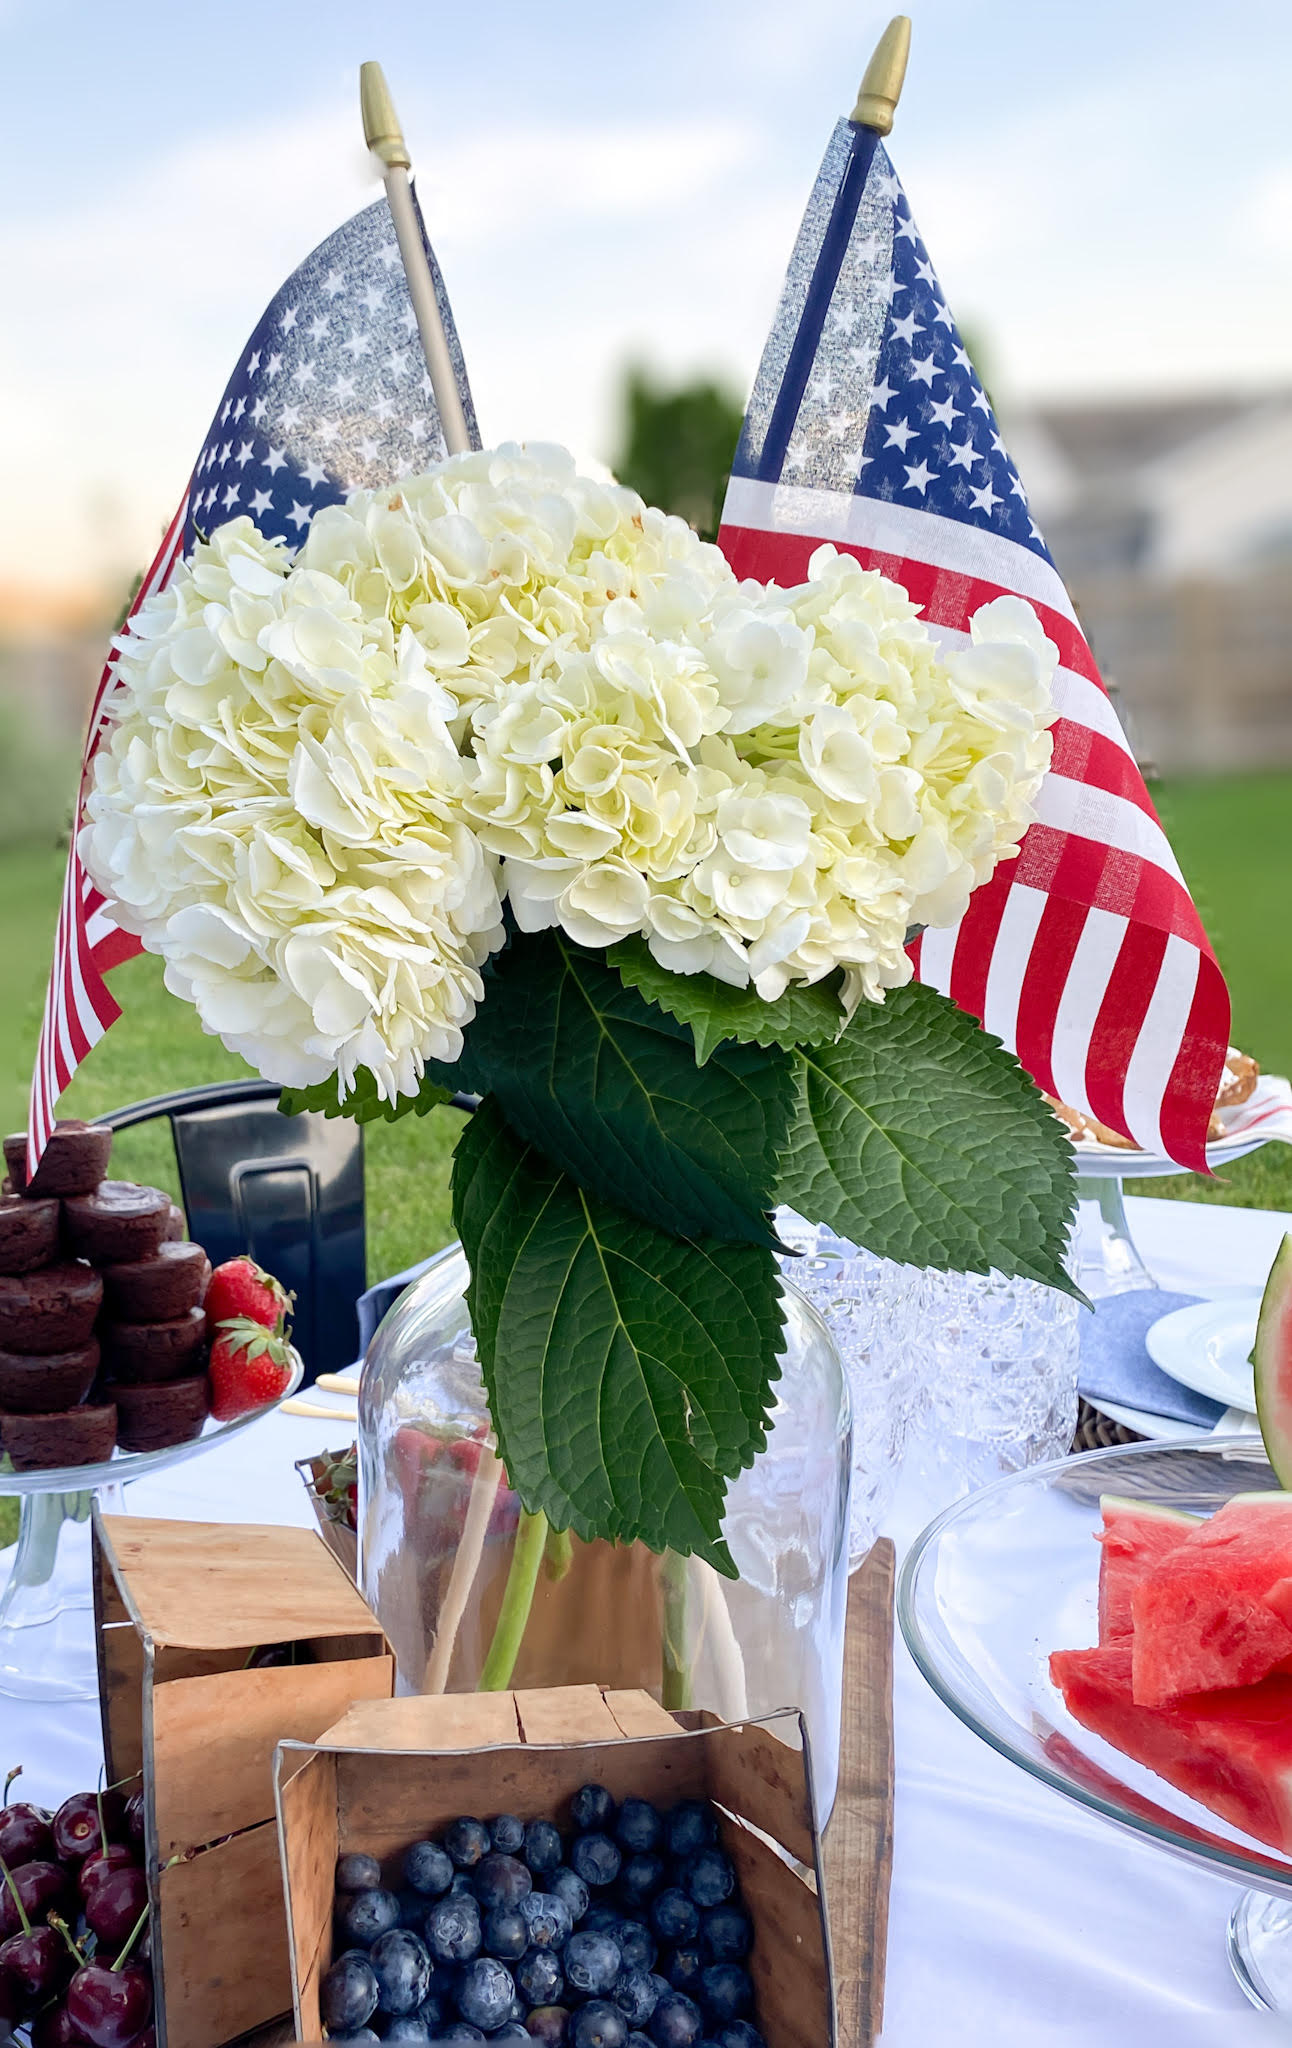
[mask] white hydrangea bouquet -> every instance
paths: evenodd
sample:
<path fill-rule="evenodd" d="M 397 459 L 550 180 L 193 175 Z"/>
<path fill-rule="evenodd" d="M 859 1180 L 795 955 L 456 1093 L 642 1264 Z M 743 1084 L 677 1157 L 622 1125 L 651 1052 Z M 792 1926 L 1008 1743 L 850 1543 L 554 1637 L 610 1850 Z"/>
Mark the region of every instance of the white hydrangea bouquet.
<path fill-rule="evenodd" d="M 462 455 L 318 513 L 298 554 L 240 517 L 218 528 L 115 643 L 116 687 L 85 810 L 81 854 L 117 922 L 165 960 L 166 983 L 228 1047 L 285 1088 L 284 1108 L 390 1119 L 469 1091 L 482 1097 L 454 1157 L 454 1215 L 472 1269 L 470 1307 L 502 1460 L 526 1509 L 586 1538 L 636 1539 L 733 1570 L 720 1533 L 726 1484 L 763 1446 L 782 1326 L 772 1209 L 784 1203 L 881 1255 L 939 1268 L 1016 1273 L 1067 1287 L 1061 1259 L 1074 1195 L 1069 1144 L 1014 1058 L 940 994 L 910 982 L 910 931 L 957 921 L 975 887 L 1016 851 L 1049 760 L 1055 649 L 1024 602 L 1004 597 L 976 614 L 970 646 L 945 658 L 902 589 L 825 546 L 795 589 L 739 582 L 718 550 L 626 489 L 581 477 L 561 450 L 513 447 Z"/>

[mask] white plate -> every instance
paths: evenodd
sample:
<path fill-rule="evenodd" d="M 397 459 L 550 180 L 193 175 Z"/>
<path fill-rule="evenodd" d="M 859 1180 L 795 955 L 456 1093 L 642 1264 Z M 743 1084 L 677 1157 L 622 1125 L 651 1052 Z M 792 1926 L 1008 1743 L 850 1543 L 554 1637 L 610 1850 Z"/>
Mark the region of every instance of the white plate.
<path fill-rule="evenodd" d="M 1145 1345 L 1151 1359 L 1167 1375 L 1192 1390 L 1234 1408 L 1254 1412 L 1255 1390 L 1249 1356 L 1254 1342 L 1261 1298 L 1260 1290 L 1252 1289 L 1241 1295 L 1199 1303 L 1174 1310 L 1158 1319 L 1146 1332 Z"/>
<path fill-rule="evenodd" d="M 1212 1432 L 1206 1427 L 1173 1418 L 1157 1416 L 1105 1400 L 1091 1400 L 1092 1405 L 1111 1420 L 1152 1441 L 1178 1443 L 1196 1442 L 1207 1438 Z"/>

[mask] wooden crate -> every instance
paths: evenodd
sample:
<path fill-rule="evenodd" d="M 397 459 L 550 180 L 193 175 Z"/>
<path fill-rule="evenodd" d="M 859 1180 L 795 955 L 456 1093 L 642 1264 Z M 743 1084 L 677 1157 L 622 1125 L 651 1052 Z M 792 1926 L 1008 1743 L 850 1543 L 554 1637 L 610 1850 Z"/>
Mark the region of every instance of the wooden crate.
<path fill-rule="evenodd" d="M 836 2039 L 830 1953 L 805 1730 L 799 1715 L 787 1713 L 729 1726 L 691 1714 L 686 1728 L 645 1693 L 582 1686 L 490 1695 L 442 1695 L 358 1702 L 316 1742 L 284 1741 L 277 1750 L 276 1779 L 297 2040 L 317 2043 L 320 2037 L 319 1984 L 333 1957 L 334 1867 L 338 1854 L 356 1850 L 375 1854 L 393 1880 L 406 1848 L 462 1814 L 508 1812 L 563 1821 L 570 1797 L 585 1781 L 603 1782 L 618 1800 L 632 1793 L 666 1805 L 684 1797 L 708 1797 L 718 1806 L 723 1844 L 735 1863 L 757 1932 L 751 1966 L 767 2048 L 833 2048 Z"/>
<path fill-rule="evenodd" d="M 391 1697 L 395 1672 L 384 1636 L 370 1611 L 319 1537 L 310 1530 L 181 1522 L 101 1515 L 96 1503 L 93 1520 L 93 1575 L 104 1746 L 109 1783 L 142 1776 L 159 2048 L 216 2048 L 291 2008 L 290 1974 L 274 1811 L 273 1749 L 284 1736 L 313 1741 L 355 1701 Z M 309 1660 L 254 1670 L 247 1662 L 258 1647 L 294 1643 Z"/>

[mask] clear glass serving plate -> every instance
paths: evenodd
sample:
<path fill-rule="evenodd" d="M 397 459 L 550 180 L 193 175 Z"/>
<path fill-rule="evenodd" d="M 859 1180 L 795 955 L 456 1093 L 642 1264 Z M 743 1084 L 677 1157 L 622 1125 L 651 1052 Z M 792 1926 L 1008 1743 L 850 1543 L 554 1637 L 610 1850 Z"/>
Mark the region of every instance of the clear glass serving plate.
<path fill-rule="evenodd" d="M 1179 1858 L 1250 1885 L 1230 1918 L 1229 1953 L 1238 1980 L 1253 2003 L 1270 2010 L 1292 2011 L 1292 1859 L 1244 1834 L 1083 1728 L 1068 1714 L 1047 1673 L 1050 1651 L 1093 1644 L 1097 1637 L 1099 1499 L 1112 1493 L 1208 1516 L 1235 1494 L 1278 1489 L 1260 1442 L 1246 1437 L 1212 1438 L 1196 1445 L 1144 1444 L 1084 1455 L 1013 1474 L 956 1503 L 927 1527 L 908 1554 L 899 1580 L 897 1610 L 903 1634 L 921 1673 L 948 1707 L 992 1748 L 1056 1791 Z"/>

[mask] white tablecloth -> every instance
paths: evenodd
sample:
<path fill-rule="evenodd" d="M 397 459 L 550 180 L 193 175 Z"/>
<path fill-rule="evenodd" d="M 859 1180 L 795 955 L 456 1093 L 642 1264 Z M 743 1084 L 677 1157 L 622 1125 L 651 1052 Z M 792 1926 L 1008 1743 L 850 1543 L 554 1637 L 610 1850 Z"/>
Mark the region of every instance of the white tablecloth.
<path fill-rule="evenodd" d="M 1225 1961 L 1225 1923 L 1237 1891 L 1108 1826 L 1025 1776 L 966 1731 L 923 1684 L 899 1644 L 896 1682 L 897 1795 L 884 2048 L 1043 2048 L 1218 2048 L 1289 2039 L 1284 2027 L 1250 2011 Z M 293 1461 L 343 1441 L 345 1425 L 273 1416 L 218 1452 L 128 1489 L 127 1511 L 180 1518 L 312 1524 Z M 1267 1213 L 1133 1199 L 1127 1204 L 1133 1233 L 1161 1285 L 1186 1291 L 1204 1281 L 1260 1284 L 1291 1218 Z M 94 1784 L 100 1761 L 96 1707 L 33 1705 L 0 1698 L 0 1765 L 24 1761 L 23 1796 L 54 1804 L 70 1790 Z"/>

